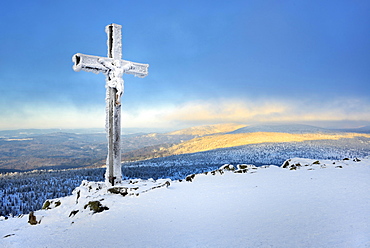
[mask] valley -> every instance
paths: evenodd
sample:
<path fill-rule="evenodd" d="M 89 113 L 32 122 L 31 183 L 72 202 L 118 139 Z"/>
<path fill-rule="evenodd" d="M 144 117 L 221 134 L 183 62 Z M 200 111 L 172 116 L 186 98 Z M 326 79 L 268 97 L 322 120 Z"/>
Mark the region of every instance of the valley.
<path fill-rule="evenodd" d="M 239 164 L 268 165 L 274 165 L 281 166 L 285 160 L 296 157 L 315 159 L 350 160 L 357 161 L 370 156 L 370 137 L 368 133 L 353 133 L 331 130 L 324 130 L 308 126 L 271 126 L 245 127 L 235 126 L 229 124 L 226 129 L 219 125 L 195 127 L 170 133 L 128 134 L 123 135 L 122 174 L 124 180 L 137 178 L 150 179 L 168 178 L 172 180 L 183 180 L 187 175 L 212 171 L 225 164 L 231 164 L 235 166 Z M 40 208 L 46 199 L 70 195 L 73 189 L 80 185 L 82 180 L 97 181 L 104 181 L 106 150 L 106 138 L 104 133 L 73 133 L 60 132 L 3 135 L 0 141 L 0 169 L 4 172 L 0 174 L 0 215 L 6 216 L 26 213 Z"/>
<path fill-rule="evenodd" d="M 370 139 L 370 134 L 366 133 L 345 132 L 345 130 L 331 130 L 305 125 L 268 125 L 250 126 L 239 124 L 219 124 L 194 127 L 166 133 L 139 133 L 122 135 L 122 162 L 130 162 L 167 157 L 175 155 L 187 154 L 210 151 L 217 149 L 229 148 L 231 149 L 248 145 L 270 143 L 280 143 L 314 141 L 334 141 L 343 140 L 354 141 L 360 139 L 365 140 L 365 148 L 367 147 L 366 141 Z M 0 172 L 23 171 L 38 169 L 61 169 L 84 168 L 97 168 L 104 167 L 107 151 L 106 133 L 96 130 L 84 133 L 79 130 L 64 131 L 52 130 L 24 132 L 9 131 L 0 133 Z"/>

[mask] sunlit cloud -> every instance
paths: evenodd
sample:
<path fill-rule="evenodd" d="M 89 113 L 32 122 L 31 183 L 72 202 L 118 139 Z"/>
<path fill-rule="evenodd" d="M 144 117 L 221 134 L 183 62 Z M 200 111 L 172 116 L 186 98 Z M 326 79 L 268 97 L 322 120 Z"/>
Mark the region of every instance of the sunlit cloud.
<path fill-rule="evenodd" d="M 277 102 L 252 102 L 240 100 L 222 100 L 218 101 L 201 101 L 185 103 L 166 115 L 166 119 L 174 121 L 193 122 L 244 122 L 256 119 L 262 119 L 268 116 L 270 117 L 279 116 L 287 111 L 287 106 Z"/>
<path fill-rule="evenodd" d="M 294 100 L 268 99 L 270 100 L 261 99 L 256 101 L 244 100 L 231 100 L 227 99 L 218 101 L 206 101 L 190 102 L 178 107 L 164 117 L 169 121 L 191 123 L 212 123 L 233 122 L 242 123 L 265 122 L 295 122 L 330 121 L 370 121 L 370 104 L 364 100 L 354 99 L 340 99 L 329 102 L 311 102 L 308 100 Z"/>
<path fill-rule="evenodd" d="M 315 101 L 300 99 L 260 99 L 251 101 L 247 99 L 219 99 L 217 100 L 191 101 L 178 105 L 147 106 L 140 109 L 130 110 L 130 107 L 123 106 L 122 111 L 122 128 L 179 128 L 198 125 L 225 123 L 241 123 L 246 124 L 272 122 L 292 122 L 296 123 L 325 121 L 327 122 L 350 121 L 357 121 L 370 122 L 370 104 L 366 100 L 356 99 L 339 99 L 332 101 Z M 48 106 L 28 106 L 19 111 L 5 113 L 1 118 L 0 129 L 33 128 L 105 128 L 105 110 L 104 106 L 99 106 L 88 108 L 81 108 L 71 105 L 67 105 L 62 107 Z"/>

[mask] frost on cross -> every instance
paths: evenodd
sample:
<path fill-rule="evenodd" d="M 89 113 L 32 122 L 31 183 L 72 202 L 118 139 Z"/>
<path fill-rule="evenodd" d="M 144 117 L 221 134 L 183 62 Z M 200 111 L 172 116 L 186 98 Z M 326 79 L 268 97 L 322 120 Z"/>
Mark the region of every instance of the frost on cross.
<path fill-rule="evenodd" d="M 121 100 L 120 100 L 124 90 L 124 85 L 123 74 L 130 74 L 142 78 L 148 75 L 148 69 L 149 65 L 122 60 L 122 43 L 121 26 L 117 24 L 111 24 L 106 27 L 106 32 L 108 36 L 107 46 L 108 46 L 108 57 L 101 57 L 77 53 L 73 56 L 72 60 L 74 63 L 73 69 L 77 72 L 81 70 L 97 73 L 104 73 L 106 76 L 106 127 L 108 143 L 107 169 L 105 177 L 106 179 L 106 183 L 113 185 L 120 183 L 122 179 L 121 168 L 121 150 L 120 146 L 121 126 L 121 108 Z"/>
<path fill-rule="evenodd" d="M 98 60 L 103 66 L 107 68 L 106 77 L 107 87 L 115 88 L 117 90 L 116 94 L 115 99 L 116 104 L 120 104 L 120 98 L 124 91 L 124 84 L 123 75 L 124 73 L 132 68 L 132 64 L 131 62 L 127 62 L 123 63 L 123 61 L 119 60 L 107 61 L 103 59 L 99 58 Z"/>

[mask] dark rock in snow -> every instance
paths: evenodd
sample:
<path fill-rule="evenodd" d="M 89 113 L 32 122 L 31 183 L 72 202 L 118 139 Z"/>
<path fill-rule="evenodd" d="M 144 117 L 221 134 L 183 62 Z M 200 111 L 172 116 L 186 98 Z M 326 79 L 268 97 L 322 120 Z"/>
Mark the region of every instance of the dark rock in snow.
<path fill-rule="evenodd" d="M 124 187 L 111 187 L 113 188 L 109 188 L 108 191 L 109 192 L 113 194 L 122 194 L 120 195 L 124 196 L 128 195 L 128 188 Z"/>
<path fill-rule="evenodd" d="M 34 216 L 34 212 L 33 211 L 29 213 L 29 219 L 28 223 L 32 225 L 40 224 L 41 221 L 38 222 L 35 215 Z"/>
<path fill-rule="evenodd" d="M 84 210 L 85 209 L 88 207 L 91 209 L 89 210 L 94 212 L 92 213 L 97 213 L 102 212 L 106 210 L 109 210 L 109 208 L 105 206 L 102 206 L 101 202 L 99 201 L 90 201 L 89 203 L 84 206 Z"/>

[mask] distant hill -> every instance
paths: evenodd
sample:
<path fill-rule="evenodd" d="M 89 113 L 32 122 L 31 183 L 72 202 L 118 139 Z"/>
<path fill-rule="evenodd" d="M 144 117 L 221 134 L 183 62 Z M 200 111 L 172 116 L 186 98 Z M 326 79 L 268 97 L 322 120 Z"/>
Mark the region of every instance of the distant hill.
<path fill-rule="evenodd" d="M 251 144 L 271 143 L 282 142 L 300 142 L 310 140 L 337 140 L 343 138 L 353 138 L 357 136 L 362 136 L 370 139 L 370 134 L 344 133 L 293 133 L 271 132 L 254 132 L 252 133 L 241 133 L 213 135 L 196 138 L 173 146 L 167 149 L 167 155 L 191 153 L 206 151 L 222 148 L 233 147 Z M 164 149 L 162 152 L 165 153 Z"/>
<path fill-rule="evenodd" d="M 219 133 L 223 133 L 230 132 L 247 126 L 243 124 L 236 124 L 230 123 L 228 124 L 221 124 L 209 125 L 197 126 L 167 133 L 167 135 L 188 135 L 201 136 Z"/>
<path fill-rule="evenodd" d="M 370 126 L 365 126 L 363 127 L 358 128 L 346 129 L 340 129 L 340 131 L 348 132 L 363 133 L 370 133 Z"/>
<path fill-rule="evenodd" d="M 294 124 L 284 124 L 256 125 L 250 126 L 235 124 L 218 124 L 220 125 L 199 126 L 180 130 L 164 134 L 165 137 L 178 136 L 187 136 L 187 140 L 183 138 L 181 142 L 169 144 L 169 143 L 155 146 L 142 148 L 125 154 L 121 157 L 126 161 L 139 160 L 158 157 L 165 157 L 175 155 L 209 151 L 222 148 L 228 148 L 253 144 L 287 142 L 301 142 L 311 140 L 337 140 L 343 138 L 353 138 L 359 135 L 370 139 L 370 135 L 364 134 L 345 133 L 340 130 L 332 130 L 308 125 Z"/>
<path fill-rule="evenodd" d="M 190 153 L 254 144 L 281 142 L 300 142 L 310 140 L 336 140 L 342 138 L 352 138 L 358 135 L 370 139 L 370 134 L 366 134 L 369 127 L 352 130 L 332 130 L 306 125 L 260 125 L 248 126 L 240 124 L 219 124 L 213 125 L 198 126 L 167 133 L 158 133 L 122 135 L 122 161 L 134 161 Z M 0 132 L 0 170 L 13 171 L 19 170 L 48 169 L 99 167 L 104 166 L 107 153 L 107 147 L 106 134 L 97 130 L 76 130 L 80 133 L 63 132 L 65 130 L 11 130 Z M 352 131 L 349 134 L 343 131 Z M 86 133 L 88 131 L 93 133 Z"/>
<path fill-rule="evenodd" d="M 318 140 L 336 140 L 344 138 L 352 139 L 357 136 L 361 136 L 366 138 L 370 138 L 369 134 L 350 133 L 346 133 L 339 130 L 333 130 L 307 125 L 294 124 L 288 125 L 259 125 L 249 126 L 234 124 L 222 124 L 220 125 L 215 125 L 194 127 L 165 134 L 163 135 L 167 137 L 176 136 L 187 136 L 187 139 L 182 139 L 181 142 L 169 144 L 162 144 L 155 146 L 142 148 L 123 155 L 122 158 L 126 161 L 140 160 L 158 157 L 165 157 L 175 155 L 201 152 L 205 151 L 209 151 L 222 148 L 228 148 L 254 144 L 270 143 L 293 142 L 298 142 Z M 228 132 L 225 130 L 233 130 Z M 239 126 L 243 127 L 236 129 Z"/>
<path fill-rule="evenodd" d="M 260 132 L 276 132 L 281 133 L 298 134 L 319 133 L 331 133 L 340 132 L 340 130 L 335 131 L 318 127 L 308 125 L 296 124 L 272 124 L 268 125 L 254 125 L 243 127 L 234 131 L 228 133 L 231 134 L 249 133 Z"/>
<path fill-rule="evenodd" d="M 28 129 L 6 130 L 0 130 L 0 138 L 24 138 L 37 136 L 42 135 L 46 135 L 56 133 L 63 133 L 84 134 L 88 134 L 105 133 L 105 130 L 101 128 L 87 128 L 83 129 Z"/>

